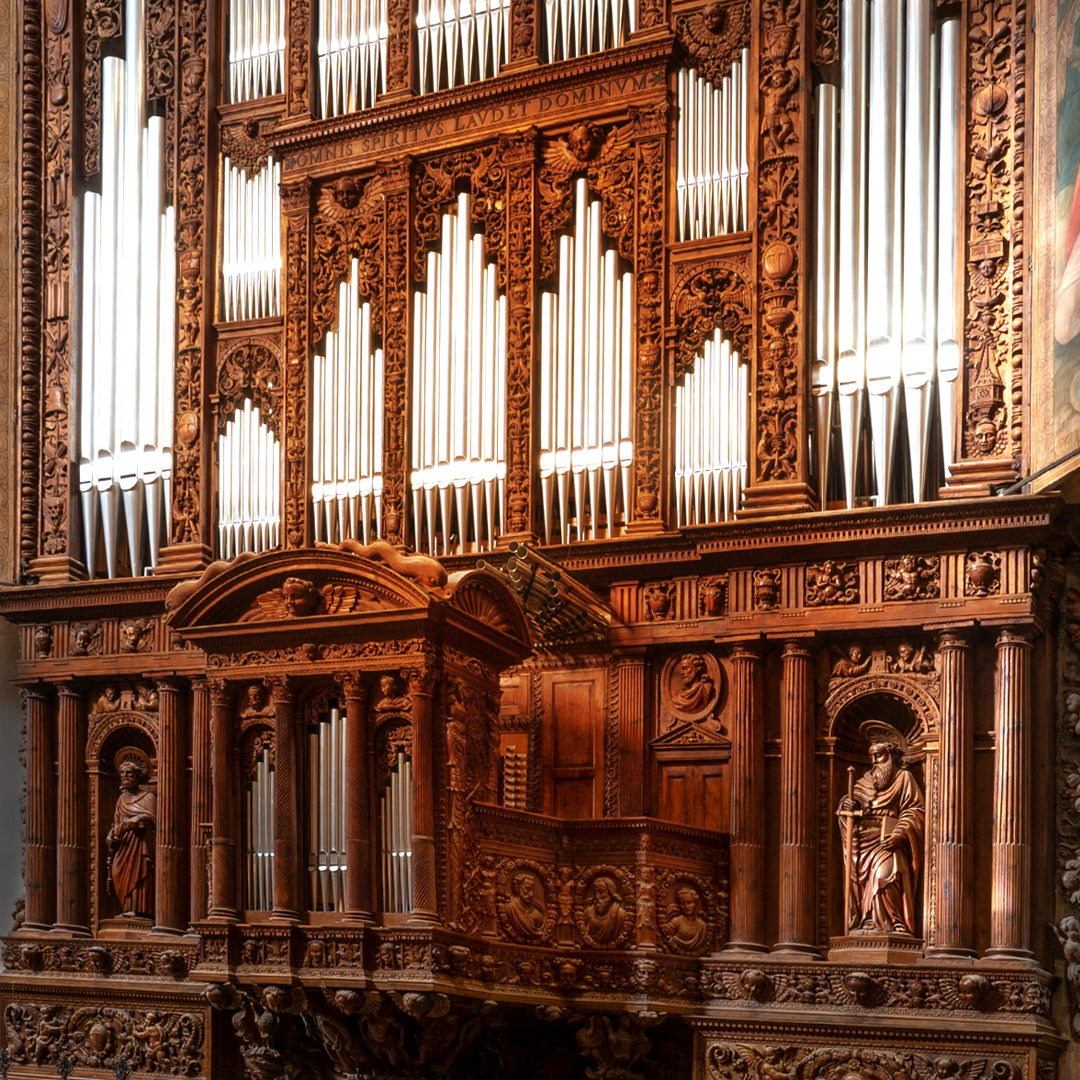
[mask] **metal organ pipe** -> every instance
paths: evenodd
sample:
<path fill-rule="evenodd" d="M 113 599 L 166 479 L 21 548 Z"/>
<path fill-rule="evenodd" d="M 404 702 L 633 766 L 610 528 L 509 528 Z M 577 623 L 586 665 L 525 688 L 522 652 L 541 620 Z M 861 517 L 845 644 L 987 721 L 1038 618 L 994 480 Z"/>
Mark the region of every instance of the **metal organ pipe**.
<path fill-rule="evenodd" d="M 174 210 L 165 204 L 165 120 L 148 114 L 144 90 L 143 4 L 138 0 L 124 0 L 124 55 L 102 60 L 101 192 L 82 195 L 82 238 L 79 412 L 79 474 L 86 564 L 91 578 L 96 574 L 100 529 L 108 577 L 117 576 L 122 512 L 131 574 L 142 574 L 144 538 L 152 566 L 167 532 L 171 454 L 175 271 Z"/>
<path fill-rule="evenodd" d="M 267 318 L 280 315 L 280 284 L 281 262 L 280 233 L 280 163 L 271 159 L 270 165 L 249 178 L 245 170 L 235 168 L 226 156 L 223 167 L 223 195 L 222 258 L 224 317 L 226 321 Z"/>
<path fill-rule="evenodd" d="M 403 749 L 399 748 L 393 765 L 390 770 L 380 801 L 381 876 L 380 885 L 381 907 L 384 912 L 405 913 L 411 911 L 411 870 L 412 794 L 411 763 Z"/>
<path fill-rule="evenodd" d="M 678 526 L 733 520 L 741 502 L 741 494 L 747 480 L 749 431 L 747 366 L 718 329 L 704 343 L 702 353 L 675 392 L 675 488 Z"/>
<path fill-rule="evenodd" d="M 505 465 L 506 300 L 498 294 L 497 268 L 486 256 L 483 234 L 472 233 L 469 194 L 461 194 L 454 212 L 443 215 L 440 249 L 427 252 L 427 289 L 414 295 L 413 431 L 411 485 L 416 546 L 433 554 L 492 549 L 501 526 Z"/>
<path fill-rule="evenodd" d="M 360 294 L 358 260 L 352 259 L 349 280 L 339 285 L 338 316 L 334 328 L 326 334 L 321 351 L 314 357 L 312 411 L 312 493 L 316 541 L 334 542 L 347 538 L 362 539 L 364 543 L 381 534 L 384 372 L 383 350 L 372 347 L 371 306 Z"/>
<path fill-rule="evenodd" d="M 228 23 L 228 74 L 229 100 L 235 103 L 283 93 L 283 79 L 285 36 L 285 6 L 283 0 L 229 0 Z"/>
<path fill-rule="evenodd" d="M 497 76 L 509 53 L 510 0 L 419 0 L 416 22 L 419 51 L 419 87 L 422 94 Z"/>
<path fill-rule="evenodd" d="M 319 6 L 318 46 L 321 117 L 336 116 L 372 107 L 378 95 L 386 91 L 386 74 L 388 23 L 386 0 L 324 0 Z"/>
<path fill-rule="evenodd" d="M 702 78 L 695 69 L 680 69 L 677 76 L 678 118 L 676 133 L 676 174 L 678 241 L 692 240 L 746 230 L 746 192 L 748 173 L 746 72 L 748 65 L 748 50 L 742 50 L 741 59 L 733 62 L 730 74 L 723 78 L 719 87 Z"/>
<path fill-rule="evenodd" d="M 280 536 L 280 513 L 281 467 L 279 442 L 260 417 L 260 411 L 246 398 L 218 438 L 218 517 L 219 551 L 222 558 L 230 559 L 241 552 L 258 552 L 277 548 Z"/>
<path fill-rule="evenodd" d="M 334 704 L 309 734 L 310 788 L 310 819 L 308 860 L 312 889 L 312 909 L 323 911 L 340 911 L 344 909 L 344 889 L 346 868 L 344 812 L 345 762 L 345 713 Z"/>
<path fill-rule="evenodd" d="M 831 398 L 836 397 L 841 433 L 840 448 L 847 506 L 854 506 L 865 402 L 878 505 L 898 501 L 907 492 L 919 502 L 926 486 L 933 433 L 939 428 L 946 463 L 952 460 L 952 384 L 958 369 L 955 260 L 958 33 L 955 19 L 936 26 L 930 0 L 843 0 L 839 148 L 834 145 L 834 126 L 823 119 L 833 113 L 836 87 L 820 86 L 818 149 L 821 173 L 817 234 L 815 391 L 819 410 L 819 480 L 823 504 L 833 451 L 830 438 Z M 936 381 L 943 414 L 935 426 L 931 411 Z M 902 426 L 907 431 L 907 454 L 897 458 Z"/>
<path fill-rule="evenodd" d="M 255 775 L 248 784 L 244 799 L 246 816 L 245 837 L 247 848 L 245 880 L 245 907 L 250 910 L 271 910 L 273 906 L 273 852 L 274 772 L 269 750 L 264 747 L 259 753 L 255 763 Z"/>
<path fill-rule="evenodd" d="M 574 233 L 560 238 L 557 292 L 544 292 L 540 299 L 540 473 L 546 542 L 570 543 L 571 517 L 577 520 L 576 540 L 599 537 L 602 497 L 608 537 L 614 534 L 617 507 L 629 490 L 629 472 L 633 457 L 633 274 L 619 273 L 617 252 L 603 249 L 600 228 L 601 203 L 590 199 L 586 179 L 576 181 Z"/>
<path fill-rule="evenodd" d="M 545 37 L 542 46 L 542 59 L 546 62 L 565 60 L 603 50 L 621 47 L 636 28 L 637 10 L 636 0 L 544 0 L 545 17 L 544 21 Z"/>

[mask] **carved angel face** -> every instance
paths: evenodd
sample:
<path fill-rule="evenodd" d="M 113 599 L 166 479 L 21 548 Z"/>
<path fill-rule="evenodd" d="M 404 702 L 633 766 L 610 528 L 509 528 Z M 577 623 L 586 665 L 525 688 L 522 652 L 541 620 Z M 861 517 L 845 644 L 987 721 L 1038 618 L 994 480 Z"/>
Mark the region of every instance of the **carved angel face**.
<path fill-rule="evenodd" d="M 714 35 L 719 34 L 723 30 L 726 19 L 725 12 L 719 3 L 709 3 L 701 12 L 703 22 L 707 30 Z"/>
<path fill-rule="evenodd" d="M 594 124 L 586 122 L 576 125 L 569 133 L 567 139 L 570 150 L 579 161 L 585 162 L 590 160 L 596 154 L 603 142 L 603 132 Z"/>
<path fill-rule="evenodd" d="M 288 615 L 298 617 L 313 614 L 320 606 L 322 597 L 320 593 L 311 582 L 296 578 L 287 578 L 282 586 L 282 594 L 284 606 Z"/>
<path fill-rule="evenodd" d="M 360 190 L 354 179 L 350 177 L 343 177 L 333 184 L 333 198 L 340 207 L 347 210 L 354 210 L 359 204 L 361 194 Z"/>

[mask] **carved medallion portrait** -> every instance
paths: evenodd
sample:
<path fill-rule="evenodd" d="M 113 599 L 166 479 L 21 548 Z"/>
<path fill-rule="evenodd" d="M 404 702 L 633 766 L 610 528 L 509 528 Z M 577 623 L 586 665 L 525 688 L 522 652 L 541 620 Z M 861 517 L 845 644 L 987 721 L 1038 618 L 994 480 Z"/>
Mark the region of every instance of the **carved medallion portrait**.
<path fill-rule="evenodd" d="M 505 937 L 526 944 L 538 944 L 549 936 L 554 919 L 547 900 L 547 890 L 542 867 L 532 862 L 503 863 L 499 878 L 497 904 L 500 924 Z"/>
<path fill-rule="evenodd" d="M 723 673 L 717 660 L 709 653 L 696 651 L 673 655 L 665 664 L 661 677 L 661 711 L 667 725 L 674 721 L 691 720 L 699 721 L 716 715 L 721 703 L 724 687 Z"/>

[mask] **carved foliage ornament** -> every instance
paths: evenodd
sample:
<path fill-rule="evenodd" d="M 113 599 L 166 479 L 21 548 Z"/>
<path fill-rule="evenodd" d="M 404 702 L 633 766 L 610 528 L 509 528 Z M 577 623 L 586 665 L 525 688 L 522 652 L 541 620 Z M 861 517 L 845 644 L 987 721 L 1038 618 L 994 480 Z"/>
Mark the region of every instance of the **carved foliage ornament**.
<path fill-rule="evenodd" d="M 224 352 L 219 358 L 217 377 L 217 424 L 219 434 L 224 433 L 227 423 L 234 418 L 237 409 L 242 409 L 245 397 L 260 411 L 260 419 L 274 435 L 280 439 L 282 381 L 280 360 L 276 348 L 270 344 L 246 340 Z"/>
<path fill-rule="evenodd" d="M 692 369 L 696 358 L 701 354 L 705 340 L 719 327 L 744 360 L 749 360 L 751 344 L 750 292 L 743 277 L 733 269 L 715 260 L 703 266 L 699 264 L 678 279 L 673 290 L 671 301 L 673 328 L 669 333 L 675 349 L 675 378 L 679 379 Z"/>
<path fill-rule="evenodd" d="M 730 74 L 732 62 L 738 58 L 741 50 L 748 45 L 750 24 L 748 6 L 744 0 L 712 0 L 698 11 L 678 16 L 676 20 L 676 34 L 701 76 L 718 87 L 724 77 Z"/>
<path fill-rule="evenodd" d="M 96 174 L 100 168 L 101 115 L 102 111 L 101 82 L 102 42 L 119 37 L 122 31 L 121 5 L 119 0 L 87 0 L 85 8 L 84 33 L 84 78 L 83 99 L 84 125 L 84 166 L 86 175 Z"/>
<path fill-rule="evenodd" d="M 221 130 L 221 154 L 229 158 L 233 166 L 246 172 L 248 179 L 254 178 L 269 162 L 271 147 L 268 137 L 277 125 L 273 120 L 260 120 L 252 118 L 238 124 L 223 126 Z"/>

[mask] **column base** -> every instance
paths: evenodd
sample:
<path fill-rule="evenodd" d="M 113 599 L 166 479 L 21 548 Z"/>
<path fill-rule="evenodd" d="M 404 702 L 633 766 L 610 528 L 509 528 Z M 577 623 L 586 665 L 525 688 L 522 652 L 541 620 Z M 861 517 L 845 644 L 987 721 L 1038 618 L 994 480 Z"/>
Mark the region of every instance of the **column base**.
<path fill-rule="evenodd" d="M 76 938 L 82 938 L 91 936 L 88 926 L 77 924 L 57 923 L 50 929 L 53 933 Z"/>
<path fill-rule="evenodd" d="M 1027 969 L 1039 968 L 1039 965 L 1032 951 L 1027 949 L 1002 947 L 989 949 L 979 958 L 975 962 L 975 966 L 1012 967 Z"/>
<path fill-rule="evenodd" d="M 729 941 L 718 955 L 726 959 L 737 958 L 741 956 L 759 958 L 769 953 L 769 948 L 765 945 L 751 942 Z"/>
<path fill-rule="evenodd" d="M 156 925 L 152 927 L 150 932 L 156 935 L 167 936 L 183 936 L 188 930 L 167 926 L 162 926 Z"/>
<path fill-rule="evenodd" d="M 943 946 L 928 949 L 918 963 L 927 965 L 942 964 L 953 966 L 973 966 L 978 958 L 975 950 L 958 947 Z"/>
<path fill-rule="evenodd" d="M 53 924 L 49 923 L 29 922 L 25 922 L 12 932 L 15 934 L 32 934 L 47 933 L 53 931 Z"/>
<path fill-rule="evenodd" d="M 786 942 L 774 945 L 770 954 L 771 959 L 799 962 L 810 961 L 824 961 L 824 957 L 818 947 L 809 944 Z"/>
<path fill-rule="evenodd" d="M 364 911 L 358 912 L 346 912 L 344 916 L 344 921 L 352 925 L 361 926 L 372 926 L 376 924 L 372 913 Z"/>
<path fill-rule="evenodd" d="M 155 576 L 199 572 L 205 569 L 214 558 L 213 551 L 206 545 L 199 543 L 188 543 L 167 546 L 160 550 L 158 563 L 151 570 L 151 574 Z"/>
<path fill-rule="evenodd" d="M 239 911 L 235 909 L 219 908 L 211 908 L 206 921 L 218 923 L 229 923 L 238 922 L 240 917 Z"/>
<path fill-rule="evenodd" d="M 276 909 L 270 914 L 271 921 L 279 923 L 299 924 L 301 920 L 300 912 L 287 909 Z"/>
<path fill-rule="evenodd" d="M 424 927 L 434 927 L 440 925 L 436 913 L 418 912 L 412 912 L 404 923 L 409 926 Z"/>
<path fill-rule="evenodd" d="M 87 579 L 87 572 L 84 564 L 66 555 L 57 555 L 53 556 L 41 556 L 31 560 L 28 566 L 29 575 L 36 578 L 41 585 L 62 584 L 72 581 L 79 581 Z"/>

